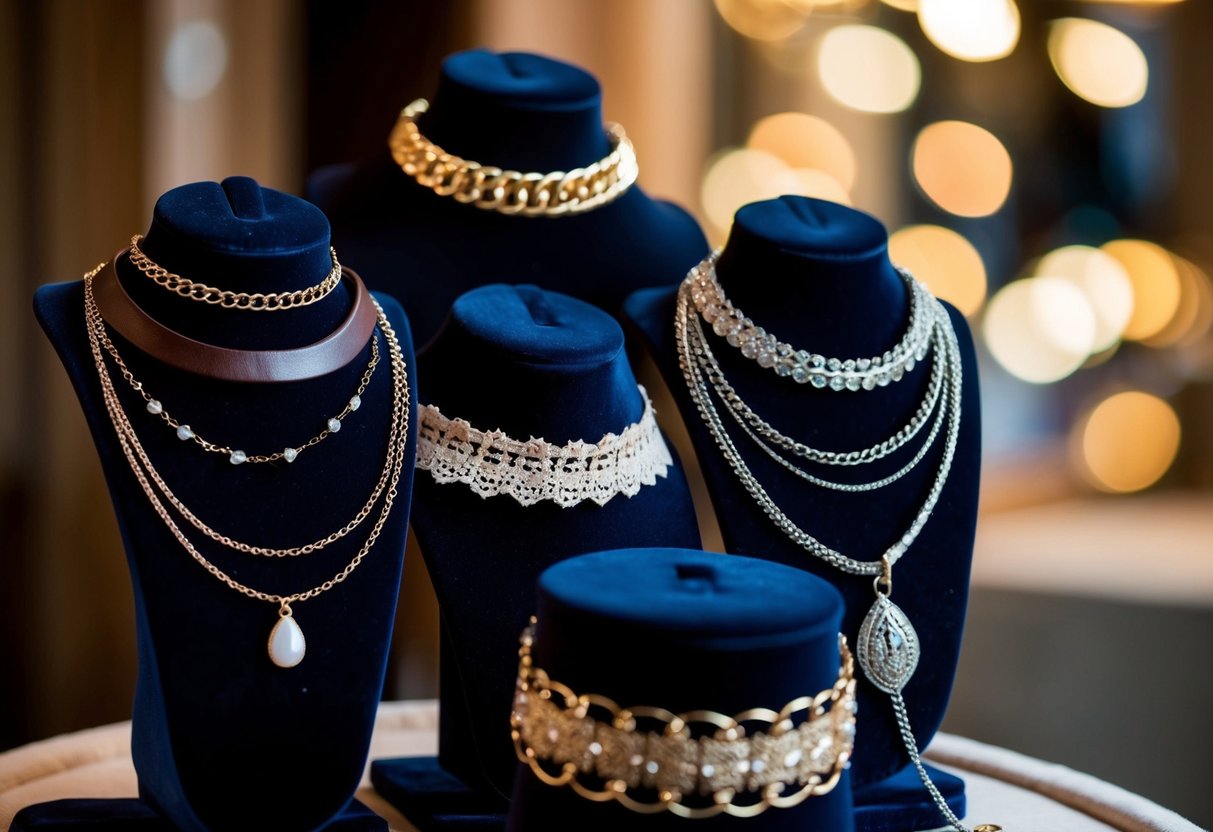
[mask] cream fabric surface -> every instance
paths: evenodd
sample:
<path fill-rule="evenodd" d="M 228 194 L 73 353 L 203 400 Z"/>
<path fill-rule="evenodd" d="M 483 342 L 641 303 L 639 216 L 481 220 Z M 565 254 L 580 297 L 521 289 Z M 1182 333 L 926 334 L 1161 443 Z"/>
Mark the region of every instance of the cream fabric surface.
<path fill-rule="evenodd" d="M 1010 832 L 1202 832 L 1197 826 L 1143 798 L 1077 771 L 956 736 L 939 734 L 926 754 L 930 760 L 965 777 L 971 823 L 997 823 Z M 59 736 L 0 754 L 0 828 L 7 829 L 16 811 L 29 804 L 67 797 L 128 797 L 137 795 L 136 776 L 129 753 L 130 723 L 126 722 Z M 370 751 L 370 758 L 436 754 L 437 706 L 434 701 L 384 702 L 380 708 Z M 372 789 L 366 775 L 356 797 L 387 819 L 394 832 L 413 832 L 414 828 Z"/>

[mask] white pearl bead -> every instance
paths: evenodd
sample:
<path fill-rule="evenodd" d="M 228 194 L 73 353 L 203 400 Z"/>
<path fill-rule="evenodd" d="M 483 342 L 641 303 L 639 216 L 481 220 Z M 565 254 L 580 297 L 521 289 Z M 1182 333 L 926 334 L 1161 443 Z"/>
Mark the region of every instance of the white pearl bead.
<path fill-rule="evenodd" d="M 269 655 L 274 664 L 283 668 L 290 668 L 299 664 L 304 657 L 306 650 L 306 642 L 301 629 L 290 614 L 280 618 L 272 630 L 269 637 L 268 648 Z"/>
<path fill-rule="evenodd" d="M 176 434 L 179 439 L 183 441 L 189 440 L 193 438 L 194 434 L 191 428 L 187 425 L 179 425 L 176 431 Z"/>
<path fill-rule="evenodd" d="M 229 460 L 232 465 L 240 465 L 247 461 L 247 456 L 245 452 L 241 450 L 233 450 L 230 455 Z"/>
<path fill-rule="evenodd" d="M 283 457 L 287 463 L 292 463 L 296 458 L 299 452 L 294 448 L 288 447 L 283 450 Z"/>
<path fill-rule="evenodd" d="M 328 420 L 327 424 L 329 432 L 334 433 L 339 432 L 341 428 L 341 421 L 336 418 L 332 418 Z"/>
<path fill-rule="evenodd" d="M 356 411 L 361 405 L 361 401 L 360 396 L 354 395 L 349 401 L 349 406 L 351 411 Z"/>
<path fill-rule="evenodd" d="M 162 404 L 157 400 L 153 399 L 147 402 L 146 408 L 149 413 L 155 415 L 159 415 L 163 410 Z"/>

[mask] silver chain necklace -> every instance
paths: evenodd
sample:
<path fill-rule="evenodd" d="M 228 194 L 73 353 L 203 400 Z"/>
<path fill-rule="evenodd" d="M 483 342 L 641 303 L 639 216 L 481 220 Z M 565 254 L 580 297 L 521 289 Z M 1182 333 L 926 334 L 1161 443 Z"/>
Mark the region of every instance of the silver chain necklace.
<path fill-rule="evenodd" d="M 774 461 L 798 477 L 821 487 L 846 492 L 870 491 L 889 485 L 913 470 L 931 447 L 945 420 L 946 408 L 936 408 L 943 385 L 941 367 L 944 345 L 939 329 L 936 337 L 940 342 L 936 348 L 931 377 L 926 394 L 914 416 L 904 427 L 885 440 L 860 451 L 840 452 L 819 450 L 798 442 L 779 431 L 755 413 L 728 382 L 705 336 L 698 316 L 692 315 L 689 339 L 701 372 L 708 380 L 725 410 L 757 446 Z M 809 461 L 835 466 L 857 466 L 877 461 L 907 444 L 925 425 L 932 412 L 936 413 L 929 434 L 914 457 L 899 470 L 883 478 L 863 483 L 840 483 L 814 475 L 789 460 L 771 445 Z"/>
<path fill-rule="evenodd" d="M 674 327 L 680 367 L 689 392 L 705 424 L 729 466 L 755 503 L 788 538 L 812 555 L 848 574 L 874 576 L 875 601 L 860 626 L 856 655 L 867 679 L 890 697 L 903 744 L 924 785 L 945 820 L 956 832 L 969 832 L 948 805 L 924 767 L 911 728 L 902 692 L 917 667 L 921 651 L 918 635 L 905 612 L 891 601 L 893 567 L 917 538 L 939 498 L 951 468 L 958 440 L 961 411 L 962 369 L 958 342 L 946 310 L 903 269 L 912 300 L 911 322 L 905 338 L 874 366 L 874 359 L 845 359 L 822 359 L 823 370 L 836 372 L 823 385 L 818 378 L 797 378 L 796 367 L 821 370 L 816 360 L 822 356 L 798 352 L 756 327 L 729 303 L 715 277 L 716 251 L 691 271 L 678 289 Z M 946 412 L 947 421 L 942 458 L 925 500 L 907 530 L 874 561 L 855 560 L 827 546 L 796 525 L 773 500 L 740 455 L 711 397 L 713 389 L 743 430 L 784 467 L 799 469 L 773 451 L 757 433 L 805 458 L 837 465 L 870 463 L 904 445 L 927 421 L 937 398 L 943 398 L 931 432 L 914 458 L 894 475 L 860 487 L 842 486 L 842 490 L 871 490 L 903 476 L 919 463 L 933 444 Z M 748 356 L 781 375 L 835 390 L 870 390 L 901 379 L 923 357 L 933 342 L 937 350 L 933 368 L 941 376 L 936 391 L 929 390 L 911 421 L 893 437 L 864 450 L 845 453 L 817 451 L 787 438 L 758 417 L 733 389 L 714 358 L 700 316 L 733 346 L 743 347 L 761 339 L 768 358 L 759 360 L 757 351 Z M 998 825 L 978 825 L 973 832 L 996 832 Z M 805 479 L 827 487 L 841 486 L 810 476 Z"/>

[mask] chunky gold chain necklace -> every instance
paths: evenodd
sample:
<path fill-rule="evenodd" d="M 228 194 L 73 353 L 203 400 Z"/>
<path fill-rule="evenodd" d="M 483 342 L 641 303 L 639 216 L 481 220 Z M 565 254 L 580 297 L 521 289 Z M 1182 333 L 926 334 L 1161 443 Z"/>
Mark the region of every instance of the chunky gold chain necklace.
<path fill-rule="evenodd" d="M 587 166 L 566 171 L 522 172 L 486 165 L 451 154 L 425 137 L 416 125 L 416 118 L 427 111 L 429 104 L 425 99 L 416 99 L 402 111 L 389 137 L 388 145 L 394 160 L 408 176 L 440 196 L 450 196 L 459 202 L 504 214 L 532 217 L 556 217 L 587 212 L 615 200 L 633 185 L 639 174 L 633 145 L 619 124 L 608 125 L 607 136 L 612 149 L 605 157 Z"/>
<path fill-rule="evenodd" d="M 85 312 L 86 328 L 107 411 L 128 464 L 154 511 L 185 550 L 208 572 L 230 588 L 248 597 L 279 605 L 279 619 L 271 631 L 268 642 L 269 658 L 280 667 L 293 667 L 303 660 L 306 643 L 301 629 L 293 617 L 292 605 L 314 598 L 346 580 L 360 565 L 380 535 L 393 506 L 404 461 L 409 419 L 408 384 L 407 373 L 398 339 L 382 308 L 375 304 L 379 326 L 387 342 L 393 378 L 393 399 L 386 460 L 384 470 L 367 503 L 346 526 L 323 539 L 300 547 L 275 549 L 247 544 L 216 532 L 198 519 L 168 487 L 142 447 L 121 405 L 106 364 L 101 342 L 105 325 L 93 296 L 92 281 L 102 268 L 102 264 L 84 276 Z M 173 517 L 165 503 L 209 537 L 228 548 L 252 554 L 279 556 L 297 556 L 322 549 L 349 533 L 365 519 L 381 494 L 383 498 L 382 507 L 363 544 L 342 570 L 322 583 L 300 592 L 285 595 L 262 591 L 237 581 L 207 559 L 186 536 Z"/>

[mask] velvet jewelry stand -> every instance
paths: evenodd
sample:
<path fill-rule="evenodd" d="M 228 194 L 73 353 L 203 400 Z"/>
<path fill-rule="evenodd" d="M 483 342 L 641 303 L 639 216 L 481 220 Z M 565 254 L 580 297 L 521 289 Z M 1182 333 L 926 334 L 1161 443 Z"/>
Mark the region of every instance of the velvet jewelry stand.
<path fill-rule="evenodd" d="M 544 568 L 571 556 L 605 548 L 654 545 L 698 548 L 701 542 L 686 479 L 676 460 L 664 477 L 630 497 L 620 493 L 601 506 L 587 500 L 566 509 L 548 500 L 525 507 L 506 494 L 481 498 L 464 483 L 437 483 L 428 471 L 418 471 L 413 515 L 415 531 L 440 603 L 442 640 L 439 757 L 378 760 L 371 766 L 374 786 L 421 829 L 502 828 L 516 763 L 508 722 L 517 659 L 517 637 L 534 611 L 534 584 Z M 489 285 L 456 300 L 444 329 L 419 357 L 427 383 L 422 402 L 437 406 L 446 418 L 461 418 L 480 431 L 500 430 L 513 439 L 541 438 L 556 445 L 579 439 L 594 443 L 608 433 L 618 434 L 643 416 L 643 401 L 623 347 L 623 334 L 615 319 L 583 301 L 532 286 Z"/>
<path fill-rule="evenodd" d="M 832 688 L 840 672 L 838 633 L 843 611 L 842 597 L 828 583 L 807 573 L 768 561 L 677 549 L 647 548 L 593 553 L 562 562 L 544 572 L 538 586 L 538 619 L 532 651 L 534 665 L 578 694 L 600 694 L 624 707 L 655 706 L 677 713 L 704 709 L 732 715 L 756 707 L 778 710 L 791 700 Z M 755 832 L 848 832 L 853 829 L 849 776 L 846 770 L 830 793 L 809 797 L 793 808 L 770 808 L 752 819 L 720 815 L 691 822 L 667 812 L 640 815 L 615 802 L 591 802 L 567 787 L 547 786 L 520 762 L 508 829 L 512 832 L 651 830 L 751 830 Z"/>
<path fill-rule="evenodd" d="M 798 349 L 839 357 L 880 355 L 903 337 L 909 317 L 908 292 L 888 259 L 886 231 L 876 219 L 850 208 L 818 200 L 787 196 L 746 206 L 739 211 L 716 271 L 726 296 L 759 326 Z M 947 306 L 961 349 L 963 371 L 962 420 L 952 468 L 939 500 L 917 540 L 895 566 L 892 600 L 907 613 L 921 640 L 921 661 L 903 692 L 919 749 L 924 748 L 943 720 L 956 667 L 964 621 L 977 508 L 980 455 L 980 420 L 977 370 L 971 338 L 963 316 Z M 649 347 L 682 411 L 708 485 L 727 551 L 772 559 L 811 571 L 835 584 L 847 602 L 843 630 L 852 641 L 874 600 L 872 577 L 848 575 L 801 549 L 764 514 L 733 473 L 692 402 L 679 366 L 674 336 L 675 289 L 643 290 L 629 299 L 625 313 Z M 704 331 L 726 377 L 746 403 L 778 429 L 813 447 L 842 451 L 866 447 L 895 432 L 912 416 L 926 388 L 934 351 L 901 381 L 872 391 L 832 391 L 782 378 L 743 356 L 708 327 Z M 856 559 L 873 561 L 907 529 L 926 497 L 937 471 L 946 431 L 941 431 L 930 451 L 910 473 L 889 486 L 865 494 L 838 492 L 806 484 L 765 456 L 726 416 L 722 416 L 743 457 L 767 492 L 796 524 L 828 546 Z M 933 829 L 944 822 L 907 758 L 888 697 L 860 675 L 860 721 L 853 771 L 858 830 Z M 864 469 L 864 480 L 880 478 L 902 467 L 928 434 L 928 427 L 908 447 Z M 959 816 L 964 812 L 963 782 L 934 769 L 931 776 Z M 850 482 L 846 469 L 833 468 L 826 476 Z"/>
<path fill-rule="evenodd" d="M 534 284 L 584 299 L 615 315 L 633 289 L 668 284 L 707 252 L 706 240 L 693 219 L 682 208 L 650 198 L 636 184 L 614 201 L 581 214 L 549 218 L 506 215 L 437 195 L 404 174 L 385 148 L 390 125 L 383 125 L 383 154 L 368 163 L 335 165 L 315 172 L 308 183 L 308 197 L 331 217 L 336 245 L 373 286 L 394 294 L 408 310 L 418 344 L 425 344 L 440 326 L 452 301 L 465 291 L 495 280 Z M 609 147 L 601 115 L 601 93 L 597 81 L 584 70 L 539 55 L 472 50 L 451 55 L 443 64 L 437 92 L 418 124 L 422 134 L 451 154 L 507 170 L 550 172 L 586 166 L 608 155 Z M 644 176 L 644 148 L 637 148 L 642 181 Z M 422 92 L 413 90 L 402 106 Z"/>
<path fill-rule="evenodd" d="M 293 603 L 293 613 L 307 640 L 303 662 L 288 670 L 274 665 L 267 656 L 267 638 L 278 617 L 277 605 L 245 597 L 212 577 L 185 551 L 151 507 L 124 458 L 106 410 L 86 335 L 81 281 L 42 287 L 35 296 L 35 313 L 69 373 L 97 446 L 125 544 L 134 592 L 139 660 L 131 746 L 142 800 L 64 801 L 28 807 L 13 829 L 338 830 L 384 830 L 387 824 L 351 799 L 362 775 L 383 682 L 398 593 L 410 499 L 415 428 L 412 424 L 393 508 L 376 543 L 347 580 L 307 601 Z M 297 546 L 324 537 L 355 515 L 381 474 L 386 457 L 393 391 L 387 338 L 376 328 L 381 357 L 356 410 L 344 418 L 340 432 L 301 452 L 295 461 L 236 465 L 176 436 L 109 366 L 122 406 L 153 463 L 183 503 L 223 534 L 263 546 Z M 317 283 L 330 272 L 328 223 L 316 207 L 242 177 L 178 187 L 159 198 L 143 247 L 149 257 L 172 272 L 224 289 L 254 292 L 294 291 Z M 110 337 L 135 376 L 174 416 L 211 441 L 265 454 L 304 443 L 347 405 L 371 357 L 369 341 L 349 364 L 319 377 L 283 383 L 235 383 L 183 372 L 142 352 L 111 330 Z M 158 322 L 204 343 L 244 350 L 287 349 L 312 344 L 335 330 L 352 308 L 351 281 L 344 280 L 320 302 L 287 311 L 233 311 L 180 297 L 152 283 L 121 253 L 116 262 L 118 279 L 133 300 Z M 179 524 L 207 559 L 242 583 L 272 593 L 291 594 L 317 585 L 341 571 L 365 541 L 383 503 L 382 497 L 360 527 L 337 543 L 298 558 L 265 558 L 224 549 L 179 520 Z M 399 338 L 410 381 L 414 375 L 409 327 L 399 305 L 383 295 L 378 298 Z"/>

